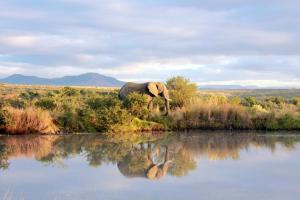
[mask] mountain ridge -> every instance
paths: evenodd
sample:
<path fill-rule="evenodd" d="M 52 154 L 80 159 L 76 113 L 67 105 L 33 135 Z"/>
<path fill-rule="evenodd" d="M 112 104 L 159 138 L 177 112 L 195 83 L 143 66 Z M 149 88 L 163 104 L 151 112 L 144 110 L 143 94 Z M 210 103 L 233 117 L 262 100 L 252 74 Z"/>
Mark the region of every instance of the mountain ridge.
<path fill-rule="evenodd" d="M 124 82 L 112 77 L 96 73 L 83 73 L 85 74 L 75 75 L 70 75 L 61 77 L 53 78 L 43 78 L 36 76 L 31 76 L 19 74 L 14 74 L 2 79 L 0 79 L 0 82 L 6 83 L 17 84 L 38 85 L 46 85 L 67 86 L 90 86 L 111 87 L 118 87 L 123 86 Z"/>

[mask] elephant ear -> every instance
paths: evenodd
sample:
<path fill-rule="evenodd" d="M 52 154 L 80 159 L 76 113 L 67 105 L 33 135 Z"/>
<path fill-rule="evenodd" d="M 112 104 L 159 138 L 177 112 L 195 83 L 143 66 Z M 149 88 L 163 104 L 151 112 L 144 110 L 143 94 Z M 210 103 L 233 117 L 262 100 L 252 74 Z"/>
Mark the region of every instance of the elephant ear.
<path fill-rule="evenodd" d="M 150 93 L 157 97 L 159 93 L 157 86 L 157 84 L 153 82 L 149 82 L 147 87 Z"/>

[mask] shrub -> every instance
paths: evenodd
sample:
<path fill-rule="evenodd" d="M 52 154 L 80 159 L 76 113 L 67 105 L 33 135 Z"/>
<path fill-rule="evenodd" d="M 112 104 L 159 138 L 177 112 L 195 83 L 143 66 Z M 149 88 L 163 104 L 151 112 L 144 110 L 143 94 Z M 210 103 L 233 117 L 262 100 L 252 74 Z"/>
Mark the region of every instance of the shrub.
<path fill-rule="evenodd" d="M 39 97 L 40 96 L 38 92 L 34 91 L 32 91 L 28 90 L 27 92 L 23 92 L 18 96 L 21 98 L 25 100 L 29 100 L 30 101 L 34 99 Z"/>
<path fill-rule="evenodd" d="M 52 110 L 56 108 L 56 104 L 53 98 L 46 97 L 39 99 L 35 104 L 36 106 L 46 110 Z"/>
<path fill-rule="evenodd" d="M 293 116 L 289 114 L 285 114 L 285 115 L 279 118 L 278 119 L 278 126 L 281 128 L 279 129 L 291 130 L 300 129 L 300 117 Z"/>
<path fill-rule="evenodd" d="M 297 106 L 300 107 L 300 98 L 299 97 L 295 97 L 292 99 L 292 103 Z"/>
<path fill-rule="evenodd" d="M 102 95 L 98 97 L 92 97 L 88 99 L 87 99 L 86 103 L 91 109 L 96 110 L 110 107 L 121 106 L 122 104 L 122 103 L 119 99 L 114 96 L 110 95 Z"/>
<path fill-rule="evenodd" d="M 262 113 L 266 113 L 269 112 L 260 105 L 253 105 L 250 109 L 250 111 L 254 114 Z"/>
<path fill-rule="evenodd" d="M 140 94 L 136 93 L 132 93 L 128 95 L 124 102 L 124 105 L 128 112 L 134 116 L 140 118 L 140 119 L 144 119 L 148 118 L 149 112 L 149 111 L 147 108 L 147 103 L 148 105 L 147 99 L 146 97 Z"/>
<path fill-rule="evenodd" d="M 78 91 L 76 89 L 69 87 L 64 87 L 62 90 L 62 94 L 65 96 L 74 96 L 78 95 Z"/>
<path fill-rule="evenodd" d="M 252 96 L 249 97 L 245 97 L 243 100 L 242 104 L 245 106 L 252 107 L 254 105 L 258 105 L 258 102 L 256 98 L 254 97 L 250 97 Z"/>
<path fill-rule="evenodd" d="M 179 107 L 181 108 L 189 103 L 195 95 L 197 91 L 197 85 L 194 83 L 192 83 L 187 79 L 181 76 L 177 76 L 177 77 L 170 78 L 167 82 L 167 87 L 170 91 L 170 98 L 172 99 L 171 103 L 171 107 Z"/>
<path fill-rule="evenodd" d="M 131 121 L 132 117 L 129 114 L 127 110 L 123 109 L 119 106 L 115 106 L 117 107 L 110 107 L 97 110 L 96 114 L 96 118 L 95 127 L 97 131 L 110 131 L 114 129 L 124 125 L 126 124 L 129 125 Z"/>
<path fill-rule="evenodd" d="M 230 104 L 235 105 L 240 105 L 241 104 L 241 100 L 240 97 L 236 96 L 232 97 L 229 101 Z"/>
<path fill-rule="evenodd" d="M 165 129 L 167 129 L 168 130 L 173 128 L 173 118 L 169 116 L 155 115 L 153 115 L 150 119 L 151 121 L 156 122 L 163 125 Z"/>
<path fill-rule="evenodd" d="M 36 108 L 30 107 L 31 108 L 22 109 L 18 109 L 10 107 L 6 107 L 8 108 L 5 108 L 6 112 L 5 118 L 6 118 L 5 130 L 7 133 L 16 134 L 20 134 L 37 133 L 50 134 L 55 133 L 59 130 L 53 122 L 52 118 L 49 113 L 49 112 Z"/>
<path fill-rule="evenodd" d="M 22 109 L 26 108 L 27 106 L 26 102 L 24 100 L 18 99 L 13 99 L 9 100 L 10 107 L 11 105 L 13 108 Z"/>

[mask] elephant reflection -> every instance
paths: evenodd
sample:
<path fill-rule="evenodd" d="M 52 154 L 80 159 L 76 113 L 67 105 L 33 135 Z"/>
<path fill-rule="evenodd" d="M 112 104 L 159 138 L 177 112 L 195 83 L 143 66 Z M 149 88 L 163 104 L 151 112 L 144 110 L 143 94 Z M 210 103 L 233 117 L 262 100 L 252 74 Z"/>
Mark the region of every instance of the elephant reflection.
<path fill-rule="evenodd" d="M 118 163 L 118 169 L 124 176 L 132 178 L 135 177 L 142 177 L 147 178 L 152 180 L 159 179 L 163 177 L 167 174 L 171 161 L 169 158 L 169 152 L 168 147 L 165 147 L 165 151 L 161 152 L 161 148 L 157 147 L 153 149 L 149 143 L 146 148 L 146 150 L 144 145 L 139 145 L 140 148 L 136 148 L 132 150 L 129 154 L 125 156 L 123 160 Z M 153 160 L 162 160 L 161 162 L 157 161 L 156 162 Z"/>

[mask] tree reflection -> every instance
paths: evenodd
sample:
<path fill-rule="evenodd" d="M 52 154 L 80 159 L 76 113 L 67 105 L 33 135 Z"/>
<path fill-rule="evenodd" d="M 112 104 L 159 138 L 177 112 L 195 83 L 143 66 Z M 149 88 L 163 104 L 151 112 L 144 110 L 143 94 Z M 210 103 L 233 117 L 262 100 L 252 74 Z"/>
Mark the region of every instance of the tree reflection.
<path fill-rule="evenodd" d="M 168 174 L 172 176 L 182 177 L 186 175 L 197 167 L 197 160 L 201 157 L 205 157 L 211 160 L 240 159 L 240 151 L 250 148 L 266 148 L 274 152 L 279 145 L 288 150 L 293 150 L 300 141 L 300 136 L 259 136 L 254 133 L 243 133 L 230 135 L 222 132 L 218 133 L 217 132 L 206 134 L 193 133 L 187 134 L 180 134 L 166 137 L 162 139 L 158 138 L 145 139 L 138 142 L 122 141 L 112 141 L 99 135 L 84 135 L 50 136 L 2 136 L 0 142 L 0 169 L 8 169 L 10 160 L 17 157 L 28 157 L 39 161 L 48 165 L 54 165 L 60 163 L 69 158 L 80 156 L 88 162 L 90 166 L 98 167 L 105 163 L 111 163 L 116 164 L 120 172 L 127 177 L 141 177 L 153 180 L 161 178 Z"/>

